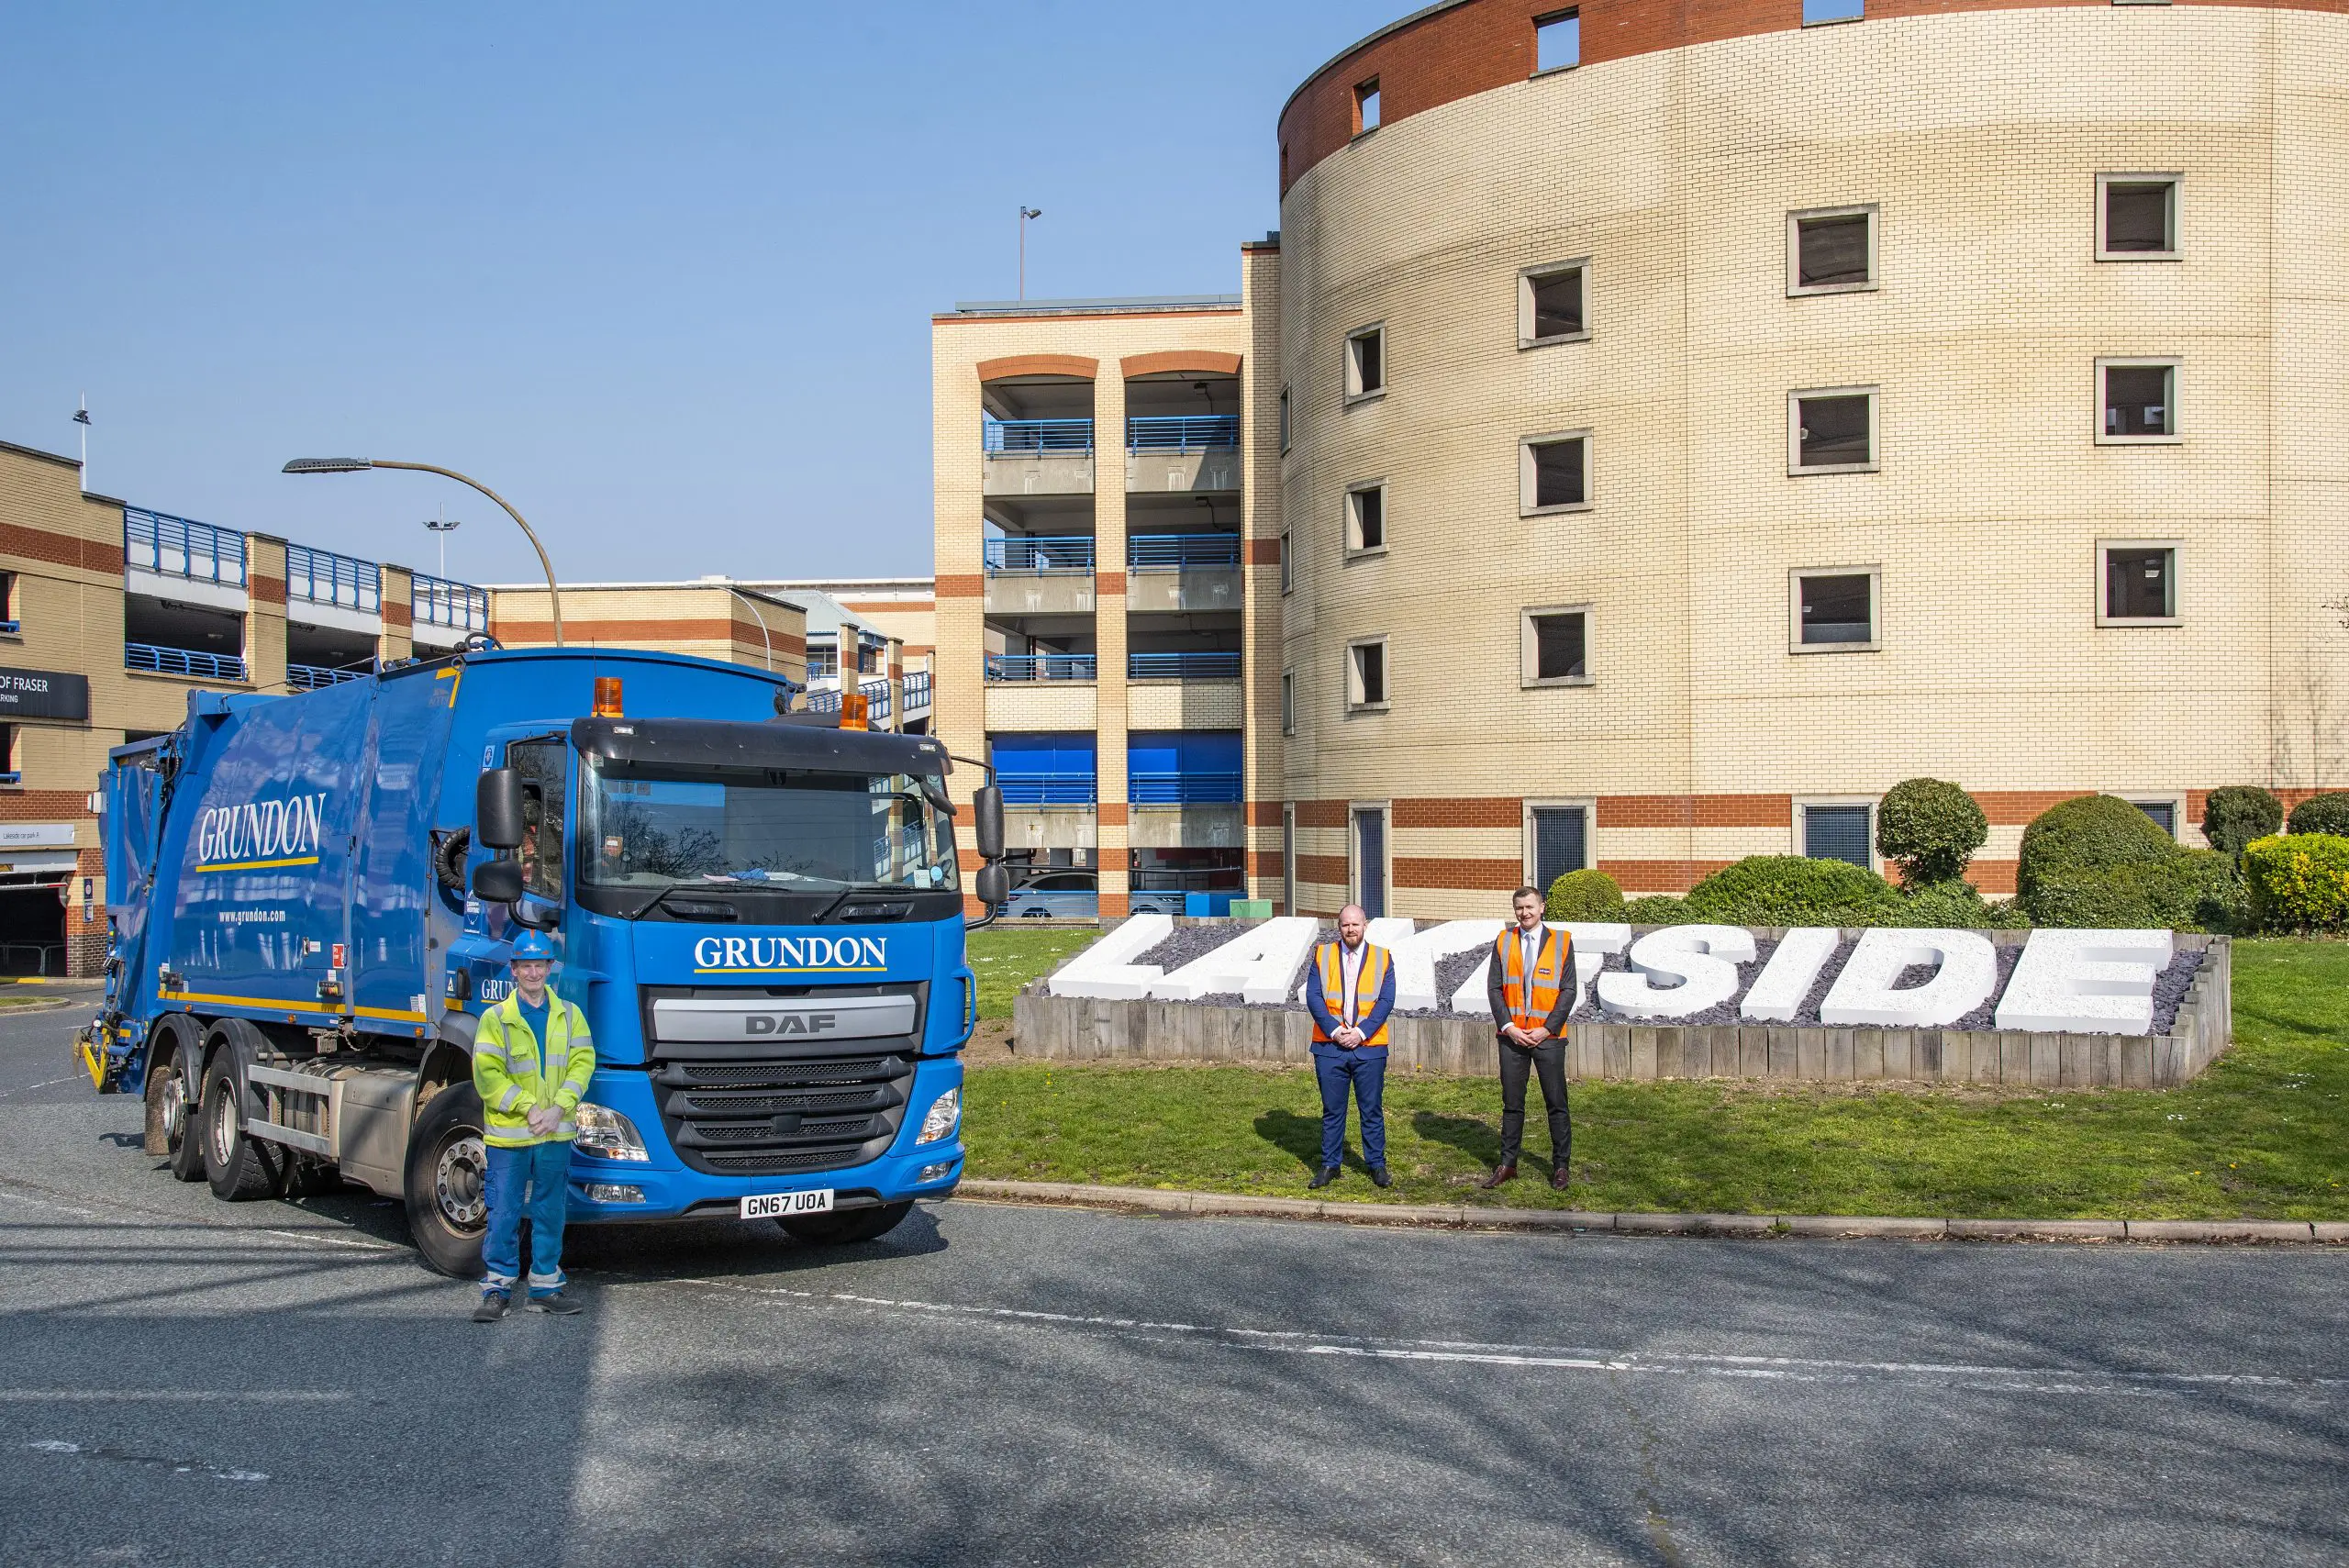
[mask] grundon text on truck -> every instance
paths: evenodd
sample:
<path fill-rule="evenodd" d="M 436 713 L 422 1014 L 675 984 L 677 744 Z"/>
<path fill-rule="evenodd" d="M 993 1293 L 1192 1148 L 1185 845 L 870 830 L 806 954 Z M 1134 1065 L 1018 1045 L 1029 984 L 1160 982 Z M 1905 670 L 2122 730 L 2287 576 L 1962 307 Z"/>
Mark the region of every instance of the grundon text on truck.
<path fill-rule="evenodd" d="M 179 730 L 113 751 L 99 795 L 112 945 L 103 1011 L 77 1038 L 77 1054 L 99 1090 L 144 1095 L 146 1150 L 227 1200 L 317 1192 L 346 1179 L 404 1200 L 415 1244 L 433 1268 L 462 1277 L 480 1272 L 485 1160 L 470 1053 L 479 1015 L 506 993 L 511 940 L 526 928 L 547 932 L 559 956 L 555 990 L 584 1011 L 599 1056 L 570 1168 L 571 1222 L 770 1217 L 804 1241 L 869 1240 L 958 1182 L 962 1168 L 960 1052 L 976 1020 L 948 758 L 936 739 L 871 731 L 783 708 L 791 686 L 755 669 L 651 652 L 502 649 L 481 638 L 465 651 L 290 695 L 195 693 Z M 1004 897 L 1001 795 L 988 784 L 972 801 L 977 901 L 989 909 Z"/>

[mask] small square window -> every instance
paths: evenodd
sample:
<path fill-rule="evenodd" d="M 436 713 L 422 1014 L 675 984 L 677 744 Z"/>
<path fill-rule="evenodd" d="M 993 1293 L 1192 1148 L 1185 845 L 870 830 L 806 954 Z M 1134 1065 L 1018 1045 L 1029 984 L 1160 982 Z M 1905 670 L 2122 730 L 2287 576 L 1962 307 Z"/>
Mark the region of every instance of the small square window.
<path fill-rule="evenodd" d="M 1570 68 L 1580 63 L 1580 29 L 1578 10 L 1569 10 L 1534 18 L 1536 74 Z"/>
<path fill-rule="evenodd" d="M 2102 359 L 2096 361 L 2100 409 L 2097 440 L 2104 444 L 2176 444 L 2181 439 L 2176 403 L 2177 361 L 2174 360 Z"/>
<path fill-rule="evenodd" d="M 1380 123 L 1381 96 L 1379 80 L 1375 77 L 1356 85 L 1353 95 L 1355 125 L 1354 133 L 1358 135 L 1376 129 Z"/>
<path fill-rule="evenodd" d="M 1867 870 L 1876 870 L 1873 858 L 1873 808 L 1866 805 L 1806 805 L 1798 807 L 1801 820 L 1803 853 L 1807 858 L 1841 860 Z"/>
<path fill-rule="evenodd" d="M 1296 726 L 1295 677 L 1292 672 L 1283 672 L 1280 682 L 1280 714 L 1281 730 L 1284 735 L 1294 735 Z"/>
<path fill-rule="evenodd" d="M 20 783 L 21 775 L 17 751 L 17 726 L 11 724 L 0 724 L 0 784 L 15 784 Z"/>
<path fill-rule="evenodd" d="M 1348 650 L 1348 699 L 1350 707 L 1357 709 L 1386 707 L 1388 702 L 1388 675 L 1386 640 L 1381 639 L 1350 644 Z"/>
<path fill-rule="evenodd" d="M 1347 339 L 1344 373 L 1345 395 L 1350 401 L 1382 394 L 1386 385 L 1384 368 L 1384 326 L 1375 326 L 1354 332 Z"/>
<path fill-rule="evenodd" d="M 1787 219 L 1787 295 L 1869 291 L 1877 287 L 1877 207 L 1871 206 L 1789 213 Z"/>
<path fill-rule="evenodd" d="M 1285 454 L 1289 450 L 1291 443 L 1291 398 L 1289 387 L 1283 385 L 1278 395 L 1278 407 L 1277 428 L 1280 451 Z"/>
<path fill-rule="evenodd" d="M 1373 484 L 1349 490 L 1346 496 L 1346 542 L 1349 554 L 1383 550 L 1386 547 L 1383 484 Z"/>
<path fill-rule="evenodd" d="M 1587 606 L 1554 606 L 1523 611 L 1521 617 L 1521 684 L 1525 686 L 1591 684 L 1587 662 Z"/>
<path fill-rule="evenodd" d="M 2132 798 L 2129 803 L 2133 805 L 2167 835 L 2176 839 L 2178 810 L 2177 802 L 2174 797 Z"/>
<path fill-rule="evenodd" d="M 1527 806 L 1525 833 L 1530 885 L 1547 890 L 1558 877 L 1588 866 L 1588 805 Z"/>
<path fill-rule="evenodd" d="M 1278 566 L 1280 593 L 1285 595 L 1292 591 L 1291 560 L 1291 537 L 1289 531 L 1284 530 L 1278 539 Z"/>
<path fill-rule="evenodd" d="M 1519 337 L 1521 349 L 1547 343 L 1585 340 L 1589 337 L 1585 311 L 1586 262 L 1579 261 L 1551 265 L 1520 272 L 1519 285 Z"/>
<path fill-rule="evenodd" d="M 16 634 L 19 628 L 19 612 L 17 601 L 17 574 L 11 573 L 0 573 L 0 634 Z"/>
<path fill-rule="evenodd" d="M 2102 541 L 2099 547 L 2101 583 L 2099 624 L 2176 624 L 2178 617 L 2176 585 L 2177 547 L 2174 541 L 2150 540 Z"/>
<path fill-rule="evenodd" d="M 1878 628 L 1878 571 L 1874 568 L 1797 570 L 1791 573 L 1791 604 L 1790 651 L 1799 652 L 1873 651 L 1881 645 Z"/>
<path fill-rule="evenodd" d="M 1865 15 L 1864 0 L 1803 0 L 1803 23 L 1804 27 L 1860 20 Z"/>
<path fill-rule="evenodd" d="M 1564 432 L 1525 439 L 1520 443 L 1520 514 L 1526 516 L 1586 508 L 1590 505 L 1588 462 L 1589 432 Z"/>
<path fill-rule="evenodd" d="M 1789 394 L 1789 472 L 1806 473 L 1874 471 L 1877 467 L 1876 443 L 1877 414 L 1876 388 L 1831 388 Z"/>
<path fill-rule="evenodd" d="M 2174 174 L 2101 174 L 2098 176 L 2097 258 L 2101 261 L 2176 260 L 2179 254 L 2177 228 L 2180 177 Z"/>

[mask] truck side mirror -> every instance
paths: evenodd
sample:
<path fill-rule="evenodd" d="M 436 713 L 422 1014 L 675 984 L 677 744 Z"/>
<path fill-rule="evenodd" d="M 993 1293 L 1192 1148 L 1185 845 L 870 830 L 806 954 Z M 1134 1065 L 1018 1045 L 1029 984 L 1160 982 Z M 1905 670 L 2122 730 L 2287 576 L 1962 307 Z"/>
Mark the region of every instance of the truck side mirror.
<path fill-rule="evenodd" d="M 484 770 L 477 782 L 475 838 L 483 846 L 496 851 L 510 851 L 521 845 L 525 835 L 525 805 L 520 773 L 509 767 Z"/>
<path fill-rule="evenodd" d="M 981 868 L 975 877 L 974 894 L 980 903 L 991 909 L 1004 903 L 1009 895 L 1010 881 L 1007 867 L 991 862 Z"/>
<path fill-rule="evenodd" d="M 484 902 L 512 905 L 520 900 L 524 893 L 522 869 L 519 862 L 509 859 L 495 859 L 482 863 L 473 870 L 472 880 L 473 896 Z"/>
<path fill-rule="evenodd" d="M 982 858 L 990 862 L 1000 860 L 1005 852 L 1005 838 L 1004 800 L 1001 789 L 992 784 L 975 790 L 974 799 L 975 848 Z"/>

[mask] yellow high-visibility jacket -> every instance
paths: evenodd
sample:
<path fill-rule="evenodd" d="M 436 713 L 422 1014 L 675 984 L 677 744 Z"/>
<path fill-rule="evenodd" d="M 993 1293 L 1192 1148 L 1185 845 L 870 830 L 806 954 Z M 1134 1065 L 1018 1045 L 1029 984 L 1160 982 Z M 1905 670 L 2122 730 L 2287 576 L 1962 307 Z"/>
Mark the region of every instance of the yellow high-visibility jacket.
<path fill-rule="evenodd" d="M 523 1015 L 518 992 L 511 993 L 483 1013 L 473 1044 L 473 1076 L 485 1112 L 485 1142 L 499 1147 L 524 1147 L 549 1141 L 570 1141 L 577 1136 L 574 1114 L 595 1070 L 596 1053 L 585 1020 L 578 1007 L 550 992 L 545 1050 Z M 542 1135 L 531 1133 L 526 1121 L 530 1109 L 550 1104 L 561 1111 L 561 1123 L 553 1132 Z"/>

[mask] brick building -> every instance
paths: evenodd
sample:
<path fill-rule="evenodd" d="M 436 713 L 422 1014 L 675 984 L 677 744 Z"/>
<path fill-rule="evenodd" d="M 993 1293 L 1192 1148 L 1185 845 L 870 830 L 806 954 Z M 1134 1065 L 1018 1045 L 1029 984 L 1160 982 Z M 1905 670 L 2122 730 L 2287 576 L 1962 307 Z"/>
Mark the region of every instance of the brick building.
<path fill-rule="evenodd" d="M 2056 798 L 2098 789 L 2132 799 L 2189 843 L 2208 788 L 2257 781 L 2288 795 L 2349 784 L 2349 653 L 2339 561 L 2349 539 L 2349 301 L 2334 261 L 2349 240 L 2349 11 L 2337 0 L 2290 6 L 1777 1 L 1721 6 L 1690 0 L 1456 0 L 1429 6 L 1347 49 L 1300 86 L 1278 117 L 1282 230 L 1241 250 L 1242 294 L 1228 299 L 970 306 L 934 317 L 938 647 L 942 733 L 996 750 L 1040 846 L 1097 854 L 1104 915 L 1141 892 L 1141 814 L 1229 754 L 1209 747 L 1138 788 L 1136 733 L 1240 729 L 1238 819 L 1250 889 L 1291 907 L 1328 912 L 1349 896 L 1410 916 L 1489 915 L 1516 883 L 1597 864 L 1634 891 L 1674 891 L 1742 854 L 1787 851 L 1872 862 L 1874 804 L 1904 776 L 1953 777 L 1977 795 L 1994 826 L 1976 880 L 2008 890 L 2021 827 Z M 1155 443 L 1198 436 L 1231 475 L 1156 472 Z M 1193 607 L 1219 573 L 1238 604 Z"/>

